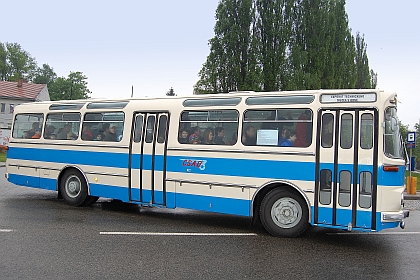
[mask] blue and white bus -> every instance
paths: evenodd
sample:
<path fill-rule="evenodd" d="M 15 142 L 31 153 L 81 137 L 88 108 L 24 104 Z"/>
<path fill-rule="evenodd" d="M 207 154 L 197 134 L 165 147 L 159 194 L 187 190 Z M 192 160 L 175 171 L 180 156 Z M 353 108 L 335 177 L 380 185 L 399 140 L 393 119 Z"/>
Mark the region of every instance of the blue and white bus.
<path fill-rule="evenodd" d="M 367 90 L 329 90 L 274 92 L 247 92 L 181 97 L 145 98 L 117 100 L 81 100 L 29 103 L 16 106 L 6 164 L 8 180 L 17 185 L 56 191 L 70 205 L 83 206 L 95 203 L 99 196 L 142 205 L 170 208 L 183 208 L 252 217 L 256 221 L 260 221 L 271 235 L 293 237 L 301 234 L 311 225 L 347 230 L 372 232 L 403 225 L 409 211 L 403 210 L 403 197 L 405 164 L 398 124 L 396 94 L 371 89 Z"/>

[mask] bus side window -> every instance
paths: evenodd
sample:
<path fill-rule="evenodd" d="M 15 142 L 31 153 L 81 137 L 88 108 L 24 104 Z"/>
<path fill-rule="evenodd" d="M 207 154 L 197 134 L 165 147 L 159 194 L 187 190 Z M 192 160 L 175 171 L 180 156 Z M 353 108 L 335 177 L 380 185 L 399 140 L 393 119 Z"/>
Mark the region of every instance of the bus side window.
<path fill-rule="evenodd" d="M 40 129 L 42 132 L 43 118 L 43 114 L 19 114 L 15 116 L 15 117 L 12 135 L 14 139 L 15 138 L 19 138 L 28 139 L 35 135 L 35 130 Z"/>
<path fill-rule="evenodd" d="M 136 117 L 135 126 L 134 134 L 133 136 L 134 142 L 138 143 L 140 142 L 142 137 L 143 119 L 143 115 L 139 115 Z"/>
<path fill-rule="evenodd" d="M 147 120 L 146 133 L 145 142 L 147 143 L 151 143 L 153 140 L 154 132 L 155 120 L 155 116 L 149 116 Z"/>
<path fill-rule="evenodd" d="M 322 129 L 321 140 L 321 144 L 323 148 L 331 148 L 333 144 L 334 126 L 334 118 L 333 114 L 329 113 L 327 113 L 322 115 Z"/>
<path fill-rule="evenodd" d="M 185 111 L 181 113 L 178 134 L 178 142 L 181 144 L 203 144 L 226 145 L 232 145 L 236 144 L 237 140 L 239 121 L 239 113 L 235 110 L 213 110 L 207 111 Z M 213 135 L 208 139 L 203 139 L 205 131 L 209 134 Z"/>
<path fill-rule="evenodd" d="M 161 115 L 159 118 L 158 136 L 157 142 L 160 143 L 164 143 L 166 139 L 167 120 L 167 116 L 165 115 Z"/>

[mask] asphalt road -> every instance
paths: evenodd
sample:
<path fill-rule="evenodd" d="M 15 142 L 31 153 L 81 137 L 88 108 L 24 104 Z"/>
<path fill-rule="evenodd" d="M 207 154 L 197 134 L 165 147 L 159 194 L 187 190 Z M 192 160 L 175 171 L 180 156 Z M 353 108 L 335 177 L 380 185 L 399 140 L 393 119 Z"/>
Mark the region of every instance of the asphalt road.
<path fill-rule="evenodd" d="M 143 208 L 102 199 L 90 207 L 79 208 L 69 206 L 57 198 L 54 192 L 14 186 L 4 180 L 4 166 L 0 171 L 0 279 L 339 279 L 420 279 L 420 271 L 420 211 L 412 211 L 405 230 L 393 229 L 374 234 L 337 231 L 311 227 L 302 237 L 292 239 L 271 237 L 262 228 L 250 226 L 250 219 L 226 215 L 219 215 L 195 211 Z"/>

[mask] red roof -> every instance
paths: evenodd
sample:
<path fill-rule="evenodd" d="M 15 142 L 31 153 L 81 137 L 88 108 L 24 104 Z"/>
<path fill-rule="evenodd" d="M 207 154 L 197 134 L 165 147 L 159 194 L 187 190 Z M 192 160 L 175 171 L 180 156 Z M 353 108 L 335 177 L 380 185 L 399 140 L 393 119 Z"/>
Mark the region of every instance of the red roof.
<path fill-rule="evenodd" d="M 43 84 L 37 84 L 27 83 L 23 82 L 21 87 L 18 87 L 18 82 L 12 82 L 0 81 L 0 98 L 16 99 L 35 100 L 36 98 L 42 90 L 47 85 Z"/>

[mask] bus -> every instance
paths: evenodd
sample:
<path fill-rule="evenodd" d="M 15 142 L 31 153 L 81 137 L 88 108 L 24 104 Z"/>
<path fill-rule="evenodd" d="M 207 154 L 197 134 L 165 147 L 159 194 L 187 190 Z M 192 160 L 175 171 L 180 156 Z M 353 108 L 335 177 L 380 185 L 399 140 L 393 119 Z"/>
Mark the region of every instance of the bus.
<path fill-rule="evenodd" d="M 404 227 L 404 219 L 410 214 L 403 206 L 405 163 L 397 113 L 397 94 L 374 89 L 353 90 L 317 90 L 270 92 L 241 92 L 207 95 L 110 100 L 96 99 L 40 102 L 21 104 L 15 108 L 6 164 L 6 176 L 9 182 L 22 186 L 57 191 L 67 204 L 75 206 L 86 206 L 96 202 L 99 197 L 147 206 L 167 208 L 183 208 L 250 217 L 254 223 L 262 224 L 266 231 L 274 236 L 295 237 L 301 235 L 310 225 L 350 231 L 376 232 L 386 228 Z"/>

